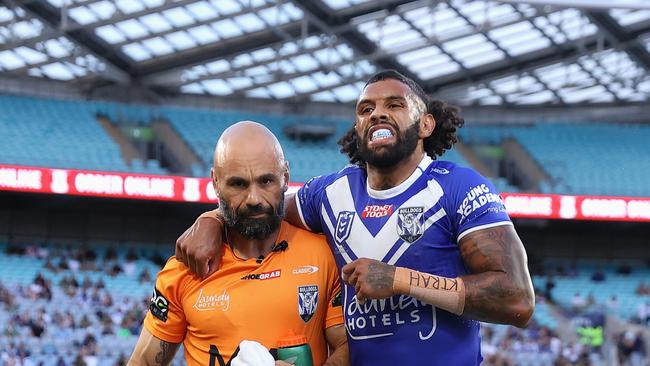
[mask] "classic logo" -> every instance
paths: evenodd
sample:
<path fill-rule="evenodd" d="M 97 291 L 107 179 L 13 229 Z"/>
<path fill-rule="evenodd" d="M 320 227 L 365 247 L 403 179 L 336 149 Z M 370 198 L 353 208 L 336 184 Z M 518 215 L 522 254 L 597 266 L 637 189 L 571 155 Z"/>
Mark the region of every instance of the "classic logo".
<path fill-rule="evenodd" d="M 229 309 L 230 301 L 229 295 L 227 294 L 225 289 L 222 294 L 212 295 L 203 295 L 204 290 L 201 287 L 200 292 L 194 305 L 192 306 L 196 309 L 200 311 L 206 311 L 220 309 L 223 311 L 227 311 Z"/>
<path fill-rule="evenodd" d="M 355 213 L 350 211 L 341 211 L 337 218 L 337 222 L 334 235 L 337 243 L 341 244 L 348 238 L 350 234 L 351 228 Z"/>
<path fill-rule="evenodd" d="M 277 269 L 279 270 L 275 270 L 261 273 L 257 274 L 249 274 L 242 277 L 241 280 L 266 280 L 270 279 L 279 278 L 281 275 L 281 270 Z"/>
<path fill-rule="evenodd" d="M 424 215 L 423 217 L 424 207 L 408 207 L 406 208 L 399 208 L 398 213 L 397 228 L 398 234 L 403 240 L 409 243 L 413 243 L 423 235 L 424 229 Z"/>
<path fill-rule="evenodd" d="M 303 274 L 310 274 L 318 272 L 319 268 L 320 267 L 314 266 L 302 266 L 300 267 L 295 268 L 292 270 L 292 274 L 296 275 Z"/>
<path fill-rule="evenodd" d="M 155 288 L 154 288 L 152 297 L 150 301 L 149 309 L 153 316 L 166 323 L 168 316 L 169 303 L 167 299 Z"/>
<path fill-rule="evenodd" d="M 305 286 L 298 286 L 298 311 L 300 316 L 304 322 L 308 322 L 312 317 L 317 309 L 318 301 L 318 285 L 309 285 Z"/>
<path fill-rule="evenodd" d="M 379 218 L 391 215 L 393 211 L 393 205 L 369 205 L 364 208 L 362 214 L 362 218 Z"/>

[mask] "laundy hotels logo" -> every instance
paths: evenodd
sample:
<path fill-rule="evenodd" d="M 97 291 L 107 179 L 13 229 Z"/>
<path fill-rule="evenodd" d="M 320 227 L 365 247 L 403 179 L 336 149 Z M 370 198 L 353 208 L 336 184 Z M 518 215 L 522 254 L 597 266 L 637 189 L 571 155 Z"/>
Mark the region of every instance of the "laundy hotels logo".
<path fill-rule="evenodd" d="M 217 310 L 228 311 L 230 304 L 230 298 L 224 289 L 223 293 L 214 295 L 204 294 L 204 289 L 201 287 L 200 292 L 194 305 L 193 306 L 196 310 L 203 311 Z"/>

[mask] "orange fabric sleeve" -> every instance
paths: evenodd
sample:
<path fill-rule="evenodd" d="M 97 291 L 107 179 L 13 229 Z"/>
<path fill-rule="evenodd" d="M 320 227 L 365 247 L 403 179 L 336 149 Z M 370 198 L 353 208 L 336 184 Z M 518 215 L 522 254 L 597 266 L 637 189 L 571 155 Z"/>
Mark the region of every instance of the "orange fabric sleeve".
<path fill-rule="evenodd" d="M 167 262 L 164 268 L 158 273 L 155 286 L 147 313 L 144 320 L 144 325 L 149 332 L 156 337 L 167 342 L 176 343 L 182 342 L 185 336 L 187 326 L 184 312 L 183 312 L 181 299 L 183 282 L 182 278 L 186 269 L 179 264 L 175 257 L 171 257 Z"/>
<path fill-rule="evenodd" d="M 338 268 L 333 258 L 330 253 L 327 260 L 328 276 L 327 280 L 329 285 L 327 301 L 328 308 L 326 313 L 325 322 L 325 328 L 341 324 L 343 324 L 343 305 L 340 280 L 338 273 Z"/>

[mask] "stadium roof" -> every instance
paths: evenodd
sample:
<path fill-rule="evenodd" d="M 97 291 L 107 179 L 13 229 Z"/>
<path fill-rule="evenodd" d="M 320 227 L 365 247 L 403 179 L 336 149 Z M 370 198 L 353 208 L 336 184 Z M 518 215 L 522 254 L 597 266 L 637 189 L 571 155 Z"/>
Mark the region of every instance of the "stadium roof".
<path fill-rule="evenodd" d="M 0 0 L 0 73 L 71 81 L 81 86 L 136 85 L 160 91 L 281 99 L 349 102 L 356 99 L 365 79 L 376 70 L 392 68 L 414 78 L 430 93 L 463 104 L 524 104 L 621 103 L 647 101 L 650 95 L 650 7 L 645 0 L 587 0 L 419 1 L 313 0 Z M 566 8 L 567 3 L 579 4 L 580 8 Z M 603 9 L 613 4 L 621 8 Z"/>

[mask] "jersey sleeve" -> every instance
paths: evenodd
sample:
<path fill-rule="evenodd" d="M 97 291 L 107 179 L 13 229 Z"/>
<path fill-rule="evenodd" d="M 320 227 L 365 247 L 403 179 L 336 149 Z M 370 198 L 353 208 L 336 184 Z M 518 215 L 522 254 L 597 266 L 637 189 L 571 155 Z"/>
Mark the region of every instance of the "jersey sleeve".
<path fill-rule="evenodd" d="M 172 257 L 168 261 L 162 271 L 158 274 L 147 314 L 144 321 L 145 328 L 154 336 L 164 341 L 172 343 L 179 343 L 183 341 L 187 327 L 185 315 L 182 309 L 181 296 L 182 279 L 185 271 L 180 266 L 176 259 Z"/>
<path fill-rule="evenodd" d="M 336 176 L 334 173 L 330 175 L 325 175 L 312 178 L 300 188 L 296 194 L 296 205 L 303 224 L 307 228 L 313 232 L 322 233 L 321 209 L 325 192 L 325 188 L 335 180 Z"/>
<path fill-rule="evenodd" d="M 329 249 L 327 249 L 329 257 L 327 261 L 328 271 L 328 275 L 327 282 L 328 280 L 327 312 L 325 318 L 325 328 L 341 324 L 343 324 L 343 311 L 341 287 L 338 272 L 338 268 L 334 259 Z"/>
<path fill-rule="evenodd" d="M 457 237 L 457 241 L 461 241 L 462 237 L 474 231 L 496 226 L 505 225 L 513 225 L 507 213 L 499 193 L 490 181 L 472 169 L 457 167 L 455 170 L 451 200 L 449 208 L 456 228 Z"/>

